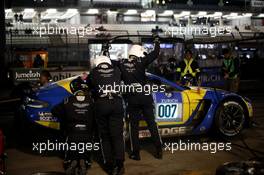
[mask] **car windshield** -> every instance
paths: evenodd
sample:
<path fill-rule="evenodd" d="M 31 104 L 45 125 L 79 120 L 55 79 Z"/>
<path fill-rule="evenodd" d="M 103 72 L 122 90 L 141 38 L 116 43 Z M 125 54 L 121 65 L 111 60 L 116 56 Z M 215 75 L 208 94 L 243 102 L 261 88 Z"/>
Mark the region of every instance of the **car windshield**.
<path fill-rule="evenodd" d="M 179 85 L 178 85 L 175 83 L 165 79 L 156 75 L 149 73 L 147 73 L 148 81 L 149 84 L 154 84 L 160 86 L 160 85 L 164 85 L 166 86 L 166 90 L 173 91 L 182 91 L 188 88 L 184 87 L 183 87 Z"/>

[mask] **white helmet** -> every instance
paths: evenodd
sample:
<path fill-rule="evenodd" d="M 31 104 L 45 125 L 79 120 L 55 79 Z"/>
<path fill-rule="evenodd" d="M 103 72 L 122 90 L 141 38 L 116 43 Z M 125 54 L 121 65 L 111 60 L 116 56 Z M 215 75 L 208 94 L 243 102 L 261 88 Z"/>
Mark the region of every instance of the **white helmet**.
<path fill-rule="evenodd" d="M 107 63 L 111 65 L 111 61 L 109 57 L 101 55 L 99 56 L 97 56 L 94 60 L 94 66 L 96 67 L 101 64 L 103 63 Z"/>
<path fill-rule="evenodd" d="M 144 52 L 146 52 L 146 50 L 143 46 L 139 45 L 133 45 L 130 49 L 128 53 L 129 56 L 133 56 L 131 55 L 139 57 L 144 57 L 144 55 L 145 57 Z"/>

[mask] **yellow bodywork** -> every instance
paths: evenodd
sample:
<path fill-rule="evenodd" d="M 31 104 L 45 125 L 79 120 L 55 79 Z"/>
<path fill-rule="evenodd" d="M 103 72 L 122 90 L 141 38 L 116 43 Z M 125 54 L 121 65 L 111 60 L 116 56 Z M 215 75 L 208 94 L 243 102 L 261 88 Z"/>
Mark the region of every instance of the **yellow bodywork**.
<path fill-rule="evenodd" d="M 60 128 L 60 122 L 48 121 L 34 121 L 37 123 L 43 126 L 54 129 L 59 130 Z"/>
<path fill-rule="evenodd" d="M 201 100 L 203 99 L 206 93 L 206 90 L 202 88 L 193 88 L 189 90 L 185 90 L 181 92 L 182 98 L 183 107 L 182 116 L 182 121 L 176 122 L 167 122 L 169 121 L 163 122 L 158 122 L 159 127 L 160 126 L 169 125 L 179 125 L 183 124 L 187 122 L 189 118 L 195 110 L 200 101 Z M 146 127 L 147 125 L 145 121 L 140 121 L 140 127 Z"/>

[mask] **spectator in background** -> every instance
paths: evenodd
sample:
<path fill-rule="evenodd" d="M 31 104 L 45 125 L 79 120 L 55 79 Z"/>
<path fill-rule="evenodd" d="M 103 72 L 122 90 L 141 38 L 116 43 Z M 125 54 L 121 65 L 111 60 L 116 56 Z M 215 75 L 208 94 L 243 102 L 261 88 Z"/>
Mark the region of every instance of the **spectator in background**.
<path fill-rule="evenodd" d="M 15 60 L 13 64 L 13 67 L 18 68 L 24 68 L 24 64 L 22 60 L 21 59 L 20 55 L 17 54 Z"/>
<path fill-rule="evenodd" d="M 44 67 L 44 62 L 40 55 L 38 53 L 34 59 L 33 66 L 35 68 L 40 68 Z"/>
<path fill-rule="evenodd" d="M 21 13 L 19 16 L 19 21 L 22 22 L 24 21 L 23 16 Z"/>
<path fill-rule="evenodd" d="M 52 78 L 50 72 L 46 70 L 43 70 L 40 75 L 40 85 L 45 87 L 46 86 L 51 82 L 52 82 Z"/>
<path fill-rule="evenodd" d="M 16 12 L 14 16 L 15 22 L 18 22 L 18 14 Z"/>
<path fill-rule="evenodd" d="M 123 18 L 124 18 L 123 14 L 119 13 L 116 15 L 116 19 L 117 23 L 122 24 L 123 22 Z"/>
<path fill-rule="evenodd" d="M 224 77 L 225 81 L 225 88 L 227 91 L 238 92 L 240 80 L 240 73 L 239 71 L 240 67 L 240 63 L 238 58 L 232 56 L 230 49 L 226 48 L 222 51 L 224 58 L 222 66 L 222 70 Z"/>
<path fill-rule="evenodd" d="M 163 76 L 167 79 L 174 82 L 176 81 L 176 75 L 177 63 L 176 59 L 172 57 L 173 58 L 169 58 L 168 60 L 168 63 L 164 66 L 163 71 Z"/>

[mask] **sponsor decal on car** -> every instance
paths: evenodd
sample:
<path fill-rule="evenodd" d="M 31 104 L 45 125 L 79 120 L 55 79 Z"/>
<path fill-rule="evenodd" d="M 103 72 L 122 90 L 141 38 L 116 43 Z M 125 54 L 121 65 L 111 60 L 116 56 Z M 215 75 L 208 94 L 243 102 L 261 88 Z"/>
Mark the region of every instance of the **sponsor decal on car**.
<path fill-rule="evenodd" d="M 193 128 L 194 127 L 188 126 L 190 127 L 179 127 L 163 128 L 159 128 L 159 132 L 161 136 L 178 136 L 187 134 L 191 132 Z M 140 130 L 139 133 L 139 138 L 142 138 L 151 137 L 151 132 L 150 134 L 149 130 Z"/>
<path fill-rule="evenodd" d="M 179 103 L 179 100 L 176 98 L 171 98 L 167 99 L 160 99 L 160 101 L 158 102 L 156 102 L 155 108 L 156 116 L 156 120 L 159 121 L 174 121 L 178 122 L 182 121 L 182 103 Z"/>
<path fill-rule="evenodd" d="M 51 122 L 56 121 L 57 121 L 57 118 L 53 117 L 52 113 L 48 112 L 39 112 L 38 114 L 40 122 L 41 121 L 53 121 Z"/>

